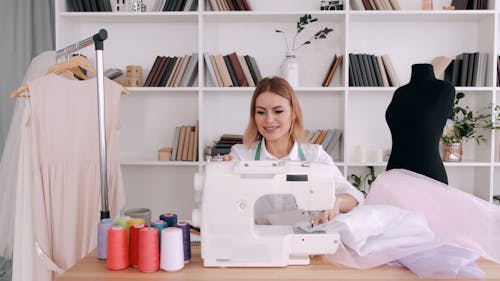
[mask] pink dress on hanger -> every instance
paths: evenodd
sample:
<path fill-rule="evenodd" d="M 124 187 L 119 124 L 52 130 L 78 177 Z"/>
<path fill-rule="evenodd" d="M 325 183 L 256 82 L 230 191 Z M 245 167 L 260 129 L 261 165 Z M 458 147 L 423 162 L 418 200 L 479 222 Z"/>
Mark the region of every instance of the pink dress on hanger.
<path fill-rule="evenodd" d="M 101 204 L 97 96 L 96 78 L 82 81 L 71 80 L 51 74 L 29 82 L 31 111 L 31 115 L 27 124 L 29 128 L 33 159 L 33 209 L 35 249 L 38 253 L 35 257 L 33 275 L 38 280 L 52 280 L 53 275 L 48 270 L 47 264 L 66 270 L 96 247 L 97 225 L 100 219 Z M 105 77 L 104 84 L 105 89 L 107 154 L 109 204 L 112 219 L 117 216 L 124 205 L 124 192 L 118 154 L 118 140 L 120 129 L 119 103 L 122 89 L 123 88 Z"/>

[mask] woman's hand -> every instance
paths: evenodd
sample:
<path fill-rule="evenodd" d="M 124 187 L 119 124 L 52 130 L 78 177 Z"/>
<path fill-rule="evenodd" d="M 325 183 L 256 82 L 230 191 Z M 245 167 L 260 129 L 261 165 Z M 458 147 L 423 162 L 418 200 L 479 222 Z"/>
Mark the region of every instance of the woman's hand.
<path fill-rule="evenodd" d="M 222 161 L 229 161 L 233 160 L 233 156 L 229 154 L 227 154 L 221 157 Z"/>
<path fill-rule="evenodd" d="M 323 215 L 317 219 L 314 223 L 316 225 L 324 223 L 333 220 L 338 214 L 348 212 L 358 205 L 357 201 L 352 195 L 348 194 L 337 194 L 335 202 L 332 208 L 328 210 L 323 211 Z"/>

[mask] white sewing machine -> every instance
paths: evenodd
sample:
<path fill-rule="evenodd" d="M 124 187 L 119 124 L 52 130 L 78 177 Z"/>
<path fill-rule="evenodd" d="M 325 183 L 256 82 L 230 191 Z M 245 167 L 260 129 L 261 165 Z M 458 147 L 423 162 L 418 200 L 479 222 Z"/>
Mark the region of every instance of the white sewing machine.
<path fill-rule="evenodd" d="M 289 265 L 301 265 L 310 264 L 309 255 L 335 253 L 340 243 L 338 234 L 295 232 L 293 225 L 255 225 L 254 205 L 259 197 L 268 194 L 290 194 L 294 196 L 298 208 L 307 211 L 314 211 L 331 209 L 335 199 L 333 172 L 333 165 L 303 162 L 258 161 L 232 162 L 212 162 L 207 164 L 204 175 L 197 174 L 198 189 L 202 186 L 203 190 L 201 210 L 201 250 L 204 266 L 213 267 L 283 267 Z"/>

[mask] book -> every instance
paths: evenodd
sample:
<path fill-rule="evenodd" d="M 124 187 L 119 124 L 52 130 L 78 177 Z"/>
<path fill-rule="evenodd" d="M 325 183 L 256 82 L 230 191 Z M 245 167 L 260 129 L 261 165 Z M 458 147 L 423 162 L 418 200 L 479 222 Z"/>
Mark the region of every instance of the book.
<path fill-rule="evenodd" d="M 326 84 L 325 85 L 326 87 L 330 86 L 331 82 L 333 79 L 337 70 L 340 66 L 342 63 L 343 59 L 343 55 L 339 56 L 337 56 L 334 60 L 334 64 L 332 69 L 327 78 Z"/>
<path fill-rule="evenodd" d="M 325 130 L 320 130 L 320 133 L 314 143 L 317 144 L 321 144 L 327 133 L 327 131 Z"/>
<path fill-rule="evenodd" d="M 357 62 L 358 62 L 360 66 L 359 68 L 360 70 L 362 83 L 361 86 L 365 87 L 370 86 L 370 84 L 367 71 L 368 67 L 366 66 L 362 56 L 362 54 L 356 54 Z"/>
<path fill-rule="evenodd" d="M 238 59 L 243 70 L 245 77 L 246 80 L 248 84 L 248 86 L 253 87 L 255 86 L 255 84 L 252 77 L 248 66 L 244 58 L 244 56 L 238 56 Z"/>
<path fill-rule="evenodd" d="M 309 141 L 310 143 L 315 144 L 316 142 L 316 141 L 321 133 L 321 130 L 317 129 L 319 130 L 315 130 L 313 135 Z"/>
<path fill-rule="evenodd" d="M 455 10 L 465 10 L 467 7 L 468 0 L 453 0 L 451 3 L 451 5 L 455 7 Z"/>
<path fill-rule="evenodd" d="M 467 86 L 467 75 L 469 67 L 469 53 L 463 53 L 462 55 L 463 59 L 462 64 L 462 71 L 460 74 L 460 86 Z"/>
<path fill-rule="evenodd" d="M 161 56 L 157 56 L 151 68 L 145 81 L 143 85 L 145 87 L 150 87 L 150 85 L 153 75 L 154 77 L 154 72 L 155 72 L 161 59 Z"/>
<path fill-rule="evenodd" d="M 191 87 L 195 86 L 195 82 L 197 81 L 198 73 L 198 53 L 194 53 L 193 56 L 193 64 L 194 66 L 195 67 L 187 69 L 189 70 L 189 74 L 186 87 L 187 86 Z"/>
<path fill-rule="evenodd" d="M 151 86 L 154 87 L 159 87 L 159 86 L 162 76 L 166 69 L 168 65 L 169 58 L 167 57 L 162 57 L 162 58 L 159 65 L 158 70 L 155 74 L 152 81 L 151 82 Z"/>
<path fill-rule="evenodd" d="M 171 161 L 175 161 L 177 156 L 178 147 L 180 135 L 181 127 L 177 126 L 174 131 L 174 135 L 172 148 Z"/>
<path fill-rule="evenodd" d="M 185 147 L 186 137 L 188 132 L 189 126 L 182 126 L 180 132 L 178 148 L 176 158 L 177 161 L 181 161 L 182 159 Z"/>
<path fill-rule="evenodd" d="M 239 134 L 222 134 L 219 140 L 234 141 L 242 142 L 243 138 L 243 135 Z"/>
<path fill-rule="evenodd" d="M 194 130 L 194 126 L 190 126 L 189 128 L 188 135 L 187 148 L 185 151 L 185 157 L 183 157 L 183 160 L 192 161 L 193 161 L 194 142 L 195 134 Z"/>
<path fill-rule="evenodd" d="M 216 0 L 210 0 L 208 1 L 210 9 L 213 11 L 219 11 L 219 8 L 217 4 Z"/>
<path fill-rule="evenodd" d="M 173 83 L 175 79 L 175 77 L 178 72 L 182 59 L 182 58 L 180 55 L 179 57 L 175 57 L 177 58 L 174 65 L 171 67 L 173 67 L 165 85 L 167 87 L 172 87 Z"/>
<path fill-rule="evenodd" d="M 186 68 L 188 63 L 191 58 L 191 55 L 185 55 L 183 58 L 183 59 L 179 68 L 179 70 L 175 79 L 173 83 L 173 87 L 178 87 L 181 81 L 182 77 L 185 73 Z"/>
<path fill-rule="evenodd" d="M 350 5 L 352 10 L 365 10 L 362 0 L 350 0 Z"/>
<path fill-rule="evenodd" d="M 221 148 L 207 147 L 205 150 L 205 154 L 212 156 L 223 155 L 229 154 L 231 152 L 231 148 Z"/>
<path fill-rule="evenodd" d="M 389 81 L 391 86 L 398 87 L 400 86 L 399 80 L 393 66 L 389 56 L 386 54 L 381 56 L 385 67 L 385 69 L 388 75 Z"/>
<path fill-rule="evenodd" d="M 331 62 L 327 72 L 323 80 L 322 85 L 323 87 L 327 87 L 329 85 L 327 84 L 328 78 L 333 69 L 333 67 L 337 59 L 337 55 L 335 54 L 334 53 L 334 57 Z"/>
<path fill-rule="evenodd" d="M 229 55 L 224 55 L 223 58 L 227 69 L 231 79 L 233 86 L 236 87 L 240 86 L 234 69 L 229 58 Z"/>
<path fill-rule="evenodd" d="M 218 86 L 218 81 L 216 77 L 214 66 L 213 67 L 212 61 L 208 52 L 204 52 L 203 54 L 206 70 L 205 72 L 208 74 L 209 79 L 207 79 L 206 84 L 206 86 L 212 85 L 213 86 Z"/>
<path fill-rule="evenodd" d="M 112 0 L 103 0 L 104 6 L 104 11 L 108 12 L 112 12 L 112 6 L 110 1 Z"/>
<path fill-rule="evenodd" d="M 473 56 L 472 71 L 472 72 L 470 76 L 470 81 L 469 86 L 475 86 L 476 84 L 477 76 L 478 72 L 479 56 L 479 52 L 475 52 L 471 55 Z M 469 81 L 469 78 L 468 79 Z"/>
<path fill-rule="evenodd" d="M 389 87 L 389 83 L 387 74 L 385 70 L 385 69 L 381 56 L 376 56 L 378 64 L 379 70 L 381 74 L 383 85 L 383 87 Z"/>
<path fill-rule="evenodd" d="M 382 87 L 383 85 L 383 83 L 381 75 L 379 68 L 377 59 L 375 55 L 370 55 L 369 57 L 371 60 L 375 76 L 376 80 L 376 86 Z"/>
<path fill-rule="evenodd" d="M 240 87 L 248 87 L 248 83 L 246 79 L 244 74 L 243 69 L 239 61 L 238 56 L 236 52 L 233 52 L 228 55 L 231 65 L 234 71 L 237 82 Z"/>
<path fill-rule="evenodd" d="M 367 67 L 367 74 L 369 82 L 369 86 L 377 86 L 377 83 L 374 71 L 373 64 L 371 60 L 370 55 L 366 54 L 363 54 L 362 56 L 366 67 Z"/>
<path fill-rule="evenodd" d="M 353 86 L 364 86 L 361 74 L 360 65 L 356 54 L 349 54 L 350 63 L 352 64 L 353 68 L 354 75 L 355 79 L 354 78 L 355 85 Z"/>
<path fill-rule="evenodd" d="M 389 0 L 390 3 L 394 11 L 395 10 L 401 10 L 401 8 L 399 4 L 399 1 L 397 0 Z"/>
<path fill-rule="evenodd" d="M 169 57 L 168 63 L 166 68 L 161 78 L 158 86 L 161 87 L 165 87 L 168 80 L 176 63 L 177 59 L 177 57 Z"/>
<path fill-rule="evenodd" d="M 215 59 L 217 69 L 221 75 L 221 77 L 223 84 L 224 87 L 230 87 L 234 86 L 226 64 L 222 55 L 215 55 L 214 59 Z"/>
<path fill-rule="evenodd" d="M 245 8 L 245 11 L 252 11 L 253 9 L 250 4 L 248 0 L 241 0 L 241 1 L 243 4 Z"/>
<path fill-rule="evenodd" d="M 332 138 L 334 134 L 334 130 L 330 129 L 326 129 L 326 133 L 327 132 L 324 138 L 321 143 L 321 145 L 325 151 Z"/>
<path fill-rule="evenodd" d="M 250 70 L 255 84 L 259 84 L 258 83 L 262 78 L 262 76 L 257 64 L 257 63 L 254 57 L 246 54 L 245 59 L 246 60 Z"/>
<path fill-rule="evenodd" d="M 453 86 L 459 86 L 460 84 L 460 79 L 459 79 L 462 67 L 462 63 L 463 59 L 461 59 L 462 55 L 458 56 L 453 61 L 453 62 L 452 81 L 453 82 L 451 82 Z"/>
<path fill-rule="evenodd" d="M 442 79 L 445 71 L 451 63 L 453 59 L 445 56 L 439 56 L 432 59 L 431 63 L 433 66 L 435 77 L 439 79 Z"/>
<path fill-rule="evenodd" d="M 225 86 L 224 85 L 221 74 L 218 68 L 215 60 L 215 56 L 214 55 L 210 55 L 210 60 L 214 69 L 215 77 L 216 75 L 217 84 L 214 85 L 216 86 L 221 87 Z"/>
<path fill-rule="evenodd" d="M 198 153 L 199 135 L 199 120 L 196 120 L 194 128 L 195 128 L 195 133 L 194 148 L 193 157 L 193 161 L 198 161 Z"/>
<path fill-rule="evenodd" d="M 92 12 L 96 12 L 100 10 L 98 10 L 97 1 L 95 0 L 90 0 L 90 4 L 91 10 Z"/>

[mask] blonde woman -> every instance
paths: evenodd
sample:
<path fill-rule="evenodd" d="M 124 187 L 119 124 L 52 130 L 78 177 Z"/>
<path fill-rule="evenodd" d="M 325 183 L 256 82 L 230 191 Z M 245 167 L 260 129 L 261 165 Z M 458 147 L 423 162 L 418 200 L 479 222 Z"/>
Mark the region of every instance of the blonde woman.
<path fill-rule="evenodd" d="M 270 77 L 263 79 L 258 83 L 251 99 L 249 123 L 244 135 L 244 143 L 233 146 L 229 155 L 225 156 L 223 160 L 281 160 L 319 162 L 335 165 L 332 158 L 324 151 L 321 145 L 302 142 L 304 126 L 301 108 L 294 90 L 285 79 L 278 77 Z M 364 198 L 360 192 L 346 180 L 337 167 L 335 167 L 334 177 L 336 193 L 336 201 L 330 210 L 325 211 L 317 223 L 327 222 L 340 213 L 344 213 L 349 211 L 359 204 L 363 202 Z M 256 223 L 261 224 L 270 224 L 268 214 L 273 214 L 287 212 L 292 212 L 296 210 L 293 197 L 289 195 L 274 195 L 261 198 L 256 205 Z"/>

